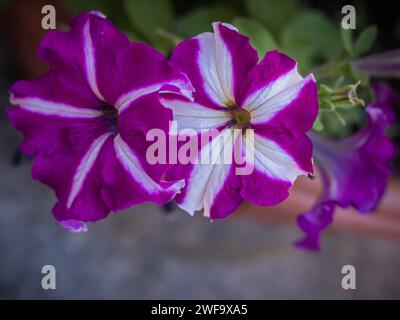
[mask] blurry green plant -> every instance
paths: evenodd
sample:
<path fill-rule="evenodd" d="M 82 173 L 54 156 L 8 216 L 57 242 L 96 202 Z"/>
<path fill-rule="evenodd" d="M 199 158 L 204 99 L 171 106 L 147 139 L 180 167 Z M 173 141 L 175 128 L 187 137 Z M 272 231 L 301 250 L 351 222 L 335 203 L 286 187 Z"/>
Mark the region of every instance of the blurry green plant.
<path fill-rule="evenodd" d="M 321 11 L 302 6 L 295 0 L 197 0 L 195 6 L 184 0 L 124 0 L 120 1 L 100 0 L 83 1 L 79 0 L 63 0 L 74 14 L 91 10 L 100 10 L 115 23 L 133 40 L 147 42 L 168 56 L 174 47 L 182 40 L 212 29 L 211 22 L 218 21 L 232 23 L 244 34 L 249 36 L 252 44 L 257 50 L 261 59 L 267 51 L 277 49 L 293 57 L 299 64 L 299 70 L 303 75 L 313 72 L 319 85 L 319 94 L 320 112 L 314 126 L 314 130 L 321 131 L 332 137 L 339 137 L 349 135 L 355 125 L 361 125 L 364 118 L 363 105 L 373 99 L 368 76 L 353 66 L 351 62 L 362 55 L 366 54 L 372 47 L 378 31 L 374 25 L 364 29 L 356 36 L 352 30 L 342 30 L 339 21 L 334 21 Z"/>

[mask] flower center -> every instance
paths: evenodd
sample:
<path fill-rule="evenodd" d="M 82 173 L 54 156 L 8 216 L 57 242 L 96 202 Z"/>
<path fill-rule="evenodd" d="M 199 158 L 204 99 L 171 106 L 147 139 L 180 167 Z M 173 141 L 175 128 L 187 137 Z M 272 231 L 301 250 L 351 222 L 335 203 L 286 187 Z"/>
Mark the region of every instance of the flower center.
<path fill-rule="evenodd" d="M 245 109 L 238 107 L 234 107 L 231 112 L 233 124 L 236 128 L 241 129 L 245 129 L 250 127 L 250 123 L 251 117 L 250 112 L 249 112 Z"/>
<path fill-rule="evenodd" d="M 105 122 L 107 127 L 110 128 L 111 131 L 117 131 L 117 130 L 118 110 L 113 106 L 108 104 L 104 104 L 99 107 L 102 109 L 103 113 L 102 117 Z"/>
<path fill-rule="evenodd" d="M 239 109 L 238 111 L 234 111 L 234 115 L 235 119 L 238 124 L 249 124 L 250 122 L 251 117 L 249 112 L 247 110 L 243 109 Z"/>
<path fill-rule="evenodd" d="M 226 112 L 230 113 L 230 115 L 232 119 L 231 121 L 231 125 L 238 129 L 246 129 L 250 127 L 250 124 L 251 116 L 250 112 L 245 109 L 238 106 L 236 104 L 233 100 L 229 99 L 223 103 L 228 107 Z"/>

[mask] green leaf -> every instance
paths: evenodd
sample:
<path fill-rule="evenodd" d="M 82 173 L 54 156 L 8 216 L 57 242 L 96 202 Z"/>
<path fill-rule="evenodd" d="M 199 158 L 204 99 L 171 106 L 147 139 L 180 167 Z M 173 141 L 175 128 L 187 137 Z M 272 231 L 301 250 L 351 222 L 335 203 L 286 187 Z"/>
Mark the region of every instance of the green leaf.
<path fill-rule="evenodd" d="M 324 84 L 321 84 L 318 91 L 318 96 L 320 97 L 324 97 L 330 95 L 333 91 L 333 89 L 328 86 Z"/>
<path fill-rule="evenodd" d="M 75 14 L 96 10 L 100 11 L 108 17 L 115 18 L 120 10 L 118 1 L 100 0 L 83 1 L 81 0 L 65 0 L 63 1 L 70 10 Z"/>
<path fill-rule="evenodd" d="M 344 80 L 344 76 L 342 75 L 340 75 L 335 81 L 333 85 L 333 89 L 334 88 L 336 89 L 340 87 Z"/>
<path fill-rule="evenodd" d="M 185 38 L 193 37 L 198 34 L 203 32 L 212 30 L 212 23 L 216 21 L 227 22 L 231 21 L 234 14 L 232 10 L 228 7 L 222 5 L 218 5 L 213 7 L 202 7 L 196 8 L 188 13 L 185 14 L 177 19 L 176 23 L 173 29 L 176 33 Z"/>
<path fill-rule="evenodd" d="M 277 45 L 271 34 L 259 23 L 246 18 L 235 18 L 232 23 L 238 28 L 240 32 L 250 37 L 251 44 L 257 49 L 260 60 L 264 56 L 266 51 L 278 49 Z"/>
<path fill-rule="evenodd" d="M 145 36 L 154 44 L 160 41 L 160 37 L 158 34 L 159 30 L 169 30 L 174 19 L 174 13 L 173 8 L 169 0 L 152 0 L 151 3 L 147 0 L 124 0 L 123 4 L 128 18 L 133 28 Z"/>
<path fill-rule="evenodd" d="M 368 74 L 365 73 L 361 71 L 352 65 L 350 65 L 350 67 L 351 73 L 355 80 L 358 81 L 363 85 L 367 85 L 369 82 L 369 78 Z"/>
<path fill-rule="evenodd" d="M 313 125 L 313 129 L 316 131 L 322 131 L 324 128 L 324 126 L 320 118 L 320 116 L 317 116 L 317 117 Z"/>
<path fill-rule="evenodd" d="M 377 27 L 375 26 L 369 26 L 361 32 L 361 33 L 358 37 L 354 45 L 354 55 L 357 56 L 361 55 L 369 51 L 371 48 L 376 38 L 378 31 Z"/>
<path fill-rule="evenodd" d="M 264 25 L 275 35 L 279 35 L 282 28 L 284 26 L 298 13 L 297 1 L 293 0 L 246 0 L 245 3 L 246 9 L 249 15 L 253 18 L 257 20 Z"/>
<path fill-rule="evenodd" d="M 179 44 L 180 42 L 184 40 L 179 36 L 171 32 L 162 29 L 158 32 L 160 36 L 171 42 L 172 45 L 175 46 Z"/>
<path fill-rule="evenodd" d="M 332 114 L 334 114 L 341 125 L 344 126 L 346 125 L 346 121 L 341 115 L 338 111 L 334 110 L 333 109 Z"/>
<path fill-rule="evenodd" d="M 126 29 L 122 27 L 121 26 L 121 31 L 128 36 L 129 40 L 132 41 L 139 41 L 144 42 L 144 39 L 135 33 L 130 30 L 129 28 L 127 29 Z"/>
<path fill-rule="evenodd" d="M 297 15 L 286 27 L 282 35 L 282 51 L 290 55 L 299 62 L 299 67 L 302 71 L 322 64 L 335 59 L 342 53 L 343 48 L 340 36 L 340 32 L 336 25 L 323 13 L 315 10 L 309 10 Z"/>
<path fill-rule="evenodd" d="M 352 29 L 347 29 L 341 28 L 341 35 L 343 46 L 349 55 L 353 55 L 353 51 L 352 34 Z"/>
<path fill-rule="evenodd" d="M 319 100 L 319 108 L 322 110 L 329 111 L 333 111 L 335 108 L 334 104 L 328 99 L 327 98 L 323 98 Z"/>

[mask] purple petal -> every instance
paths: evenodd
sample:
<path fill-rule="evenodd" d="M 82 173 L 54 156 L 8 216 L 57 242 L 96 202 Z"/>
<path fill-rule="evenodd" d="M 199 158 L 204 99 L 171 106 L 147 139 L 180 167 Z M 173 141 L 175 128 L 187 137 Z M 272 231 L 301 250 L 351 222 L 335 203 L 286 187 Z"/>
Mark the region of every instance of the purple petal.
<path fill-rule="evenodd" d="M 81 221 L 75 220 L 62 220 L 64 221 L 60 221 L 60 223 L 65 229 L 69 231 L 78 233 L 81 232 L 87 232 L 87 228 L 86 224 Z"/>
<path fill-rule="evenodd" d="M 81 230 L 83 221 L 94 221 L 106 217 L 111 210 L 121 210 L 135 203 L 150 201 L 162 204 L 171 200 L 183 186 L 183 181 L 161 181 L 167 167 L 157 164 L 150 166 L 144 159 L 147 131 L 157 127 L 167 132 L 171 113 L 159 103 L 158 92 L 180 94 L 190 99 L 192 87 L 186 76 L 173 68 L 161 54 L 144 44 L 132 43 L 100 14 L 92 12 L 79 15 L 74 18 L 69 32 L 50 31 L 42 41 L 38 54 L 50 67 L 50 71 L 39 79 L 31 81 L 19 81 L 11 88 L 11 102 L 18 106 L 8 111 L 9 118 L 14 127 L 24 133 L 23 151 L 35 158 L 32 176 L 54 189 L 58 200 L 52 211 L 58 221 L 71 231 Z M 149 112 L 158 116 L 148 117 Z"/>
<path fill-rule="evenodd" d="M 354 61 L 352 63 L 356 68 L 368 74 L 374 76 L 387 77 L 391 77 L 400 78 L 400 49 L 395 49 L 387 52 L 370 55 Z"/>
<path fill-rule="evenodd" d="M 217 56 L 221 50 L 223 51 L 222 46 L 227 50 L 225 54 L 229 55 L 232 67 L 232 101 L 236 103 L 236 105 L 241 105 L 239 100 L 243 85 L 247 82 L 248 75 L 253 68 L 257 65 L 258 59 L 257 51 L 251 46 L 249 38 L 239 33 L 233 26 L 217 22 L 213 24 L 216 41 Z M 224 67 L 227 68 L 226 64 Z"/>
<path fill-rule="evenodd" d="M 237 98 L 238 105 L 259 105 L 282 90 L 298 83 L 302 78 L 297 71 L 297 63 L 286 55 L 275 50 L 266 53 L 262 60 L 247 74 L 247 77 L 242 86 Z"/>
<path fill-rule="evenodd" d="M 388 178 L 391 172 L 391 163 L 395 154 L 395 144 L 385 134 L 385 130 L 389 124 L 393 103 L 397 98 L 386 85 L 375 86 L 377 101 L 367 106 L 366 113 L 368 118 L 365 127 L 351 137 L 337 141 L 330 140 L 315 133 L 310 134 L 314 147 L 314 156 L 323 180 L 323 193 L 320 201 L 310 212 L 300 215 L 298 222 L 301 229 L 306 233 L 307 237 L 296 245 L 306 248 L 318 250 L 319 246 L 319 233 L 332 222 L 332 216 L 335 205 L 345 208 L 351 206 L 363 213 L 368 213 L 374 211 L 378 205 L 386 187 Z"/>
<path fill-rule="evenodd" d="M 396 116 L 394 106 L 400 99 L 400 95 L 396 91 L 391 88 L 391 86 L 384 82 L 378 81 L 373 84 L 373 88 L 375 95 L 375 100 L 373 103 L 374 106 L 382 110 L 385 114 L 387 120 L 389 124 L 394 124 L 396 121 Z"/>
<path fill-rule="evenodd" d="M 193 164 L 185 165 L 179 164 L 172 168 L 168 178 L 172 177 L 176 179 L 185 177 L 185 190 L 176 199 L 178 205 L 187 212 L 192 215 L 197 211 L 204 209 L 204 215 L 210 217 L 214 217 L 227 214 L 214 208 L 217 197 L 226 186 L 226 182 L 231 173 L 233 165 L 225 162 L 224 153 L 229 156 L 233 154 L 233 148 L 234 134 L 232 129 L 226 127 L 218 136 L 213 138 L 207 145 L 200 149 L 199 156 L 199 164 Z M 212 156 L 209 163 L 201 163 L 201 159 L 207 155 L 211 155 L 212 149 L 216 150 L 220 158 L 215 163 L 211 162 Z M 230 206 L 224 208 L 229 212 Z M 239 197 L 238 193 L 236 196 Z"/>
<path fill-rule="evenodd" d="M 219 192 L 215 195 L 213 203 L 210 209 L 210 219 L 221 219 L 226 217 L 230 214 L 234 212 L 244 201 L 244 197 L 240 193 L 242 186 L 242 180 L 240 176 L 236 175 L 235 170 L 235 166 L 231 166 L 223 185 Z"/>
<path fill-rule="evenodd" d="M 159 180 L 154 180 L 145 170 L 140 158 L 140 154 L 135 152 L 118 134 L 114 139 L 105 146 L 105 156 L 103 159 L 102 175 L 104 180 L 104 184 L 101 193 L 104 200 L 109 208 L 114 211 L 119 211 L 136 204 L 151 201 L 161 205 L 171 201 L 182 188 L 184 185 L 184 181 L 170 182 L 162 182 L 157 183 Z"/>
<path fill-rule="evenodd" d="M 313 250 L 319 250 L 320 233 L 330 225 L 333 221 L 333 215 L 336 205 L 334 201 L 328 201 L 319 203 L 310 211 L 299 216 L 297 222 L 300 228 L 305 234 L 305 238 L 297 242 L 296 246 L 304 249 Z"/>
<path fill-rule="evenodd" d="M 196 37 L 182 42 L 175 48 L 171 58 L 171 61 L 178 69 L 187 74 L 195 89 L 195 94 L 196 102 L 205 106 L 213 108 L 224 108 L 226 103 L 230 103 L 234 102 L 249 71 L 256 65 L 258 60 L 256 51 L 250 45 L 248 38 L 240 34 L 230 26 L 219 23 L 213 23 L 214 33 L 203 33 Z"/>
<path fill-rule="evenodd" d="M 236 31 L 232 26 L 214 23 L 214 33 L 205 33 L 183 42 L 174 50 L 171 60 L 174 65 L 188 75 L 195 89 L 194 101 L 187 101 L 181 98 L 161 94 L 161 102 L 168 108 L 172 110 L 179 129 L 195 129 L 193 134 L 198 134 L 203 129 L 223 128 L 225 133 L 235 127 L 235 118 L 232 114 L 236 107 L 246 109 L 250 114 L 250 128 L 254 129 L 255 145 L 255 159 L 245 159 L 255 167 L 254 171 L 248 175 L 236 175 L 237 164 L 230 165 L 207 165 L 203 164 L 175 165 L 168 173 L 168 177 L 172 179 L 185 178 L 186 187 L 176 198 L 178 205 L 190 213 L 203 209 L 206 215 L 214 219 L 225 217 L 235 210 L 245 199 L 260 205 L 274 205 L 284 200 L 288 195 L 289 189 L 298 176 L 312 171 L 312 144 L 305 134 L 312 126 L 318 112 L 318 105 L 315 80 L 311 74 L 303 79 L 297 71 L 296 62 L 285 55 L 275 51 L 267 53 L 261 63 L 257 64 L 258 58 L 255 50 L 250 46 L 249 39 Z M 199 153 L 206 152 L 208 147 L 199 146 Z M 248 139 L 245 135 L 240 134 L 240 142 Z M 246 155 L 252 154 L 247 150 L 241 150 Z M 248 140 L 246 145 L 253 144 Z"/>
<path fill-rule="evenodd" d="M 275 205 L 281 202 L 286 199 L 289 195 L 289 190 L 292 185 L 291 181 L 287 181 L 272 177 L 257 169 L 255 169 L 251 175 L 243 176 L 241 178 L 242 182 L 242 186 L 240 194 L 243 198 L 257 205 L 262 206 L 270 206 Z"/>
<path fill-rule="evenodd" d="M 324 200 L 331 199 L 337 201 L 340 206 L 345 207 L 352 206 L 361 212 L 369 212 L 375 209 L 384 191 L 388 177 L 391 171 L 390 167 L 390 163 L 395 153 L 395 147 L 393 142 L 384 135 L 384 130 L 387 124 L 387 120 L 383 111 L 373 105 L 369 105 L 366 109 L 368 120 L 367 125 L 354 136 L 338 141 L 333 141 L 316 134 L 311 135 L 314 145 L 314 157 L 320 169 L 324 182 Z"/>

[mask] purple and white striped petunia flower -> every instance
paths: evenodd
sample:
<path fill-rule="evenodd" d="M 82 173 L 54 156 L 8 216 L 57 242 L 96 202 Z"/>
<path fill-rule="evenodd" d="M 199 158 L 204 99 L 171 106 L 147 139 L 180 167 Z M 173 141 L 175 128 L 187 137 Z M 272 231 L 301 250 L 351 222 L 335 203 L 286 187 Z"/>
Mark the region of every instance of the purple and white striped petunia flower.
<path fill-rule="evenodd" d="M 110 211 L 119 211 L 139 202 L 150 201 L 163 204 L 173 199 L 183 186 L 184 180 L 173 182 L 161 181 L 167 166 L 163 165 L 149 165 L 144 156 L 147 143 L 145 137 L 148 130 L 158 128 L 168 131 L 168 124 L 172 117 L 171 111 L 164 108 L 159 102 L 158 91 L 174 92 L 191 98 L 192 86 L 185 75 L 171 67 L 165 57 L 145 44 L 132 42 L 120 32 L 100 12 L 89 12 L 75 17 L 68 32 L 50 31 L 41 42 L 38 52 L 39 57 L 50 66 L 50 70 L 41 78 L 31 81 L 19 81 L 11 87 L 11 102 L 18 106 L 7 111 L 9 118 L 15 128 L 24 134 L 22 151 L 35 158 L 31 176 L 55 190 L 58 201 L 52 210 L 56 218 L 65 228 L 74 231 L 86 230 L 85 221 L 93 221 L 106 217 Z"/>
<path fill-rule="evenodd" d="M 233 26 L 217 22 L 213 24 L 214 32 L 203 33 L 179 44 L 172 53 L 171 62 L 176 68 L 187 74 L 195 90 L 193 101 L 175 95 L 161 94 L 161 103 L 172 110 L 178 131 L 189 129 L 195 130 L 199 136 L 202 129 L 218 129 L 219 137 L 224 137 L 224 141 L 228 141 L 221 150 L 225 153 L 233 153 L 234 145 L 242 146 L 240 152 L 247 162 L 252 162 L 253 170 L 249 175 L 236 175 L 237 163 L 222 162 L 213 164 L 194 163 L 174 165 L 168 172 L 169 177 L 175 179 L 185 178 L 185 188 L 176 198 L 178 205 L 191 214 L 204 208 L 204 214 L 212 219 L 223 218 L 235 210 L 246 199 L 258 205 L 274 205 L 284 200 L 288 195 L 288 190 L 298 176 L 312 172 L 312 143 L 305 133 L 310 130 L 318 112 L 317 90 L 315 80 L 312 74 L 304 78 L 298 73 L 296 61 L 277 51 L 268 52 L 260 62 L 256 51 L 250 44 L 248 38 L 237 31 Z M 214 148 L 216 137 L 207 144 L 199 146 L 199 158 Z M 254 151 L 254 159 L 248 156 L 251 146 Z"/>
<path fill-rule="evenodd" d="M 330 140 L 316 133 L 310 134 L 314 147 L 314 157 L 323 181 L 323 193 L 317 204 L 308 212 L 301 214 L 298 219 L 299 226 L 305 233 L 306 237 L 297 243 L 298 247 L 313 250 L 319 250 L 320 233 L 332 223 L 334 211 L 337 205 L 343 208 L 353 207 L 362 213 L 369 213 L 376 209 L 383 194 L 391 171 L 390 163 L 395 154 L 395 144 L 385 134 L 385 130 L 393 121 L 393 106 L 399 96 L 384 83 L 378 83 L 373 86 L 375 93 L 375 101 L 367 106 L 366 110 L 367 118 L 367 123 L 362 129 L 352 136 L 338 141 Z"/>

